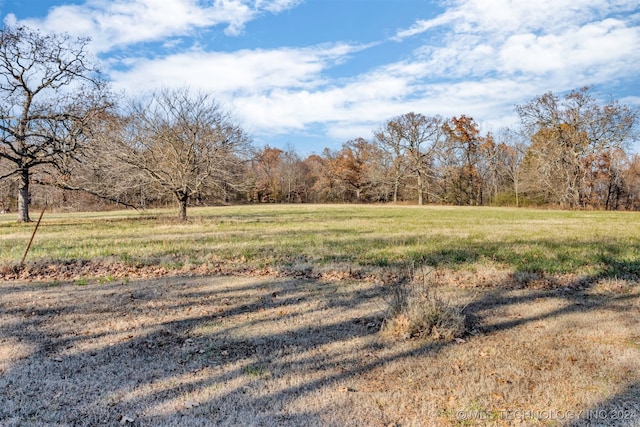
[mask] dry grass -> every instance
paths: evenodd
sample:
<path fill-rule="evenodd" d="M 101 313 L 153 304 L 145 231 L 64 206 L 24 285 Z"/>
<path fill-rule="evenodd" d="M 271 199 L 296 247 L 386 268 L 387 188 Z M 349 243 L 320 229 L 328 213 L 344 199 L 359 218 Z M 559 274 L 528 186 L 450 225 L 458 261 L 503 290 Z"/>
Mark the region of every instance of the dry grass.
<path fill-rule="evenodd" d="M 464 313 L 464 307 L 451 303 L 437 293 L 424 273 L 421 282 L 412 269 L 406 273 L 384 284 L 390 289 L 390 296 L 387 300 L 389 306 L 384 318 L 381 332 L 395 337 L 410 338 L 428 338 L 450 340 L 461 337 L 467 332 L 466 317 Z"/>
<path fill-rule="evenodd" d="M 403 339 L 378 333 L 391 290 L 375 280 L 332 280 L 265 277 L 168 277 L 149 280 L 87 284 L 4 282 L 0 287 L 0 426 L 99 425 L 172 426 L 224 425 L 290 426 L 313 425 L 345 426 L 500 425 L 640 425 L 640 289 L 635 281 L 609 278 L 525 277 L 487 272 L 481 286 L 458 286 L 469 279 L 464 272 L 439 272 L 437 293 L 453 307 L 463 307 L 472 324 L 466 336 L 456 339 Z M 581 410 L 591 411 L 591 421 L 571 419 Z"/>

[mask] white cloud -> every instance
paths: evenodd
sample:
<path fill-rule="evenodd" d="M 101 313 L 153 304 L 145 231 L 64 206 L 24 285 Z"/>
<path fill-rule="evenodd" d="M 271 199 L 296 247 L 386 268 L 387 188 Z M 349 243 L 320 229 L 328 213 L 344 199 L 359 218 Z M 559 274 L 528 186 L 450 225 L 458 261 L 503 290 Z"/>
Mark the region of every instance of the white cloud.
<path fill-rule="evenodd" d="M 400 75 L 387 74 L 380 70 L 338 87 L 320 87 L 316 90 L 288 90 L 284 88 L 260 94 L 247 95 L 237 94 L 230 101 L 246 123 L 251 123 L 254 131 L 262 133 L 285 134 L 292 131 L 300 131 L 312 124 L 324 124 L 330 137 L 338 137 L 345 141 L 360 136 L 367 137 L 387 119 L 412 111 L 429 115 L 442 115 L 446 117 L 463 114 L 473 116 L 495 128 L 513 123 L 506 120 L 513 118 L 514 92 L 529 99 L 538 94 L 535 83 L 522 80 L 506 80 L 487 79 L 473 82 L 420 84 Z"/>
<path fill-rule="evenodd" d="M 513 35 L 507 39 L 500 50 L 501 69 L 507 72 L 528 72 L 536 74 L 543 74 L 549 72 L 564 71 L 571 74 L 583 72 L 588 73 L 589 68 L 595 66 L 620 71 L 620 65 L 630 58 L 637 58 L 640 47 L 640 29 L 627 27 L 622 21 L 611 19 L 598 22 L 590 23 L 578 28 L 570 28 L 559 34 L 548 34 L 537 36 L 531 33 Z"/>
<path fill-rule="evenodd" d="M 640 60 L 640 30 L 637 17 L 629 13 L 637 9 L 637 3 L 629 0 L 538 0 L 534 2 L 518 0 L 458 0 L 452 8 L 430 21 L 418 21 L 411 30 L 397 32 L 401 35 L 417 35 L 438 26 L 441 42 L 434 42 L 432 36 L 416 53 L 412 64 L 423 64 L 426 79 L 445 79 L 452 82 L 482 80 L 488 77 L 509 80 L 525 77 L 540 84 L 539 91 L 558 90 L 563 91 L 584 85 L 599 84 L 633 74 Z"/>
<path fill-rule="evenodd" d="M 47 31 L 64 32 L 79 36 L 89 36 L 93 41 L 92 47 L 95 52 L 106 52 L 114 48 L 126 46 L 142 42 L 163 40 L 167 37 L 190 35 L 195 31 L 221 25 L 225 26 L 225 34 L 232 36 L 240 34 L 247 23 L 263 11 L 277 13 L 296 5 L 299 0 L 258 0 L 253 6 L 242 0 L 214 0 L 210 3 L 196 0 L 88 0 L 84 3 L 76 5 L 62 5 L 51 8 L 45 19 L 27 19 L 19 21 L 19 23 Z M 15 16 L 8 15 L 4 22 L 18 22 Z"/>
<path fill-rule="evenodd" d="M 397 35 L 412 36 L 439 26 L 450 25 L 456 33 L 478 32 L 500 36 L 506 34 L 535 31 L 543 31 L 552 33 L 566 29 L 567 25 L 577 22 L 586 22 L 603 18 L 606 15 L 637 10 L 637 0 L 538 0 L 534 1 L 520 0 L 455 0 L 450 8 L 441 15 L 431 20 L 418 20 L 410 30 L 399 31 Z"/>
<path fill-rule="evenodd" d="M 278 88 L 300 89 L 313 87 L 323 83 L 322 71 L 336 63 L 343 61 L 346 56 L 363 48 L 344 44 L 314 46 L 307 48 L 285 48 L 269 50 L 243 50 L 230 53 L 193 50 L 160 58 L 148 59 L 142 58 L 130 59 L 126 62 L 131 65 L 125 70 L 109 72 L 116 88 L 136 92 L 149 90 L 162 85 L 183 85 L 188 82 L 190 86 L 211 90 L 219 94 L 262 93 Z"/>
<path fill-rule="evenodd" d="M 417 20 L 410 28 L 398 31 L 392 38 L 392 40 L 401 41 L 407 38 L 412 37 L 438 27 L 450 24 L 458 19 L 459 15 L 457 12 L 449 12 L 430 20 Z"/>
<path fill-rule="evenodd" d="M 273 13 L 278 13 L 295 7 L 305 0 L 256 0 L 255 8 L 259 10 L 264 10 Z"/>

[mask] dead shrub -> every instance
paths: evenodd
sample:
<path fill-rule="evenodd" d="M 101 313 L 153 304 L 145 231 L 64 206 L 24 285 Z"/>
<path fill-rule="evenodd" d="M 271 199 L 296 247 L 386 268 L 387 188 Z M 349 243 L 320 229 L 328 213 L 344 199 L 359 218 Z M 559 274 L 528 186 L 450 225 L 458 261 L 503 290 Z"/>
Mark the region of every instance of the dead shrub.
<path fill-rule="evenodd" d="M 405 338 L 426 338 L 450 340 L 464 335 L 466 331 L 466 318 L 463 307 L 458 306 L 437 294 L 435 290 L 430 289 L 427 279 L 427 274 L 423 272 L 421 281 L 417 282 L 412 268 L 408 272 L 395 275 L 386 275 L 395 279 L 391 282 L 386 284 L 390 286 L 390 295 L 387 299 L 388 308 L 381 330 L 382 334 Z"/>

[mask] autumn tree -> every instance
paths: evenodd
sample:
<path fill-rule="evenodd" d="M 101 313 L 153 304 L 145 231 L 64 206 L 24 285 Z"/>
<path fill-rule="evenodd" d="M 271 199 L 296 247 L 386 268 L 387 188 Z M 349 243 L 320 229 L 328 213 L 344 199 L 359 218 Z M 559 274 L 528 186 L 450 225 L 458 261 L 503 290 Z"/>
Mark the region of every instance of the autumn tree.
<path fill-rule="evenodd" d="M 361 201 L 362 194 L 367 185 L 366 167 L 367 169 L 366 160 L 360 154 L 359 150 L 357 149 L 358 141 L 351 141 L 343 145 L 342 149 L 335 153 L 332 166 L 336 173 L 337 177 L 341 184 L 345 187 L 346 191 L 353 193 L 357 202 Z"/>
<path fill-rule="evenodd" d="M 625 171 L 629 169 L 629 159 L 625 152 L 619 148 L 615 150 L 608 150 L 593 154 L 584 158 L 585 178 L 583 200 L 585 204 L 596 208 L 610 210 L 618 210 L 625 195 L 625 184 L 624 175 Z"/>
<path fill-rule="evenodd" d="M 259 202 L 280 202 L 282 199 L 283 159 L 283 150 L 266 146 L 254 153 L 252 163 L 255 182 L 255 196 Z"/>
<path fill-rule="evenodd" d="M 249 149 L 249 139 L 243 130 L 209 94 L 191 92 L 188 88 L 170 89 L 165 88 L 138 99 L 131 100 L 114 138 L 105 142 L 103 152 L 105 156 L 103 168 L 118 168 L 124 175 L 121 179 L 133 179 L 140 185 L 155 189 L 159 194 L 171 195 L 179 207 L 179 219 L 187 219 L 187 208 L 191 199 L 204 197 L 208 192 L 217 190 L 225 192 L 232 186 L 240 182 L 240 175 L 244 172 L 243 165 Z"/>
<path fill-rule="evenodd" d="M 325 148 L 320 155 L 312 155 L 307 159 L 307 163 L 310 167 L 310 171 L 314 174 L 314 184 L 313 189 L 317 196 L 317 201 L 328 202 L 346 202 L 350 201 L 348 184 L 345 181 L 344 159 L 342 154 L 338 151 Z"/>
<path fill-rule="evenodd" d="M 308 184 L 308 189 L 307 200 L 313 203 L 320 203 L 328 200 L 326 190 L 331 184 L 331 180 L 327 177 L 325 165 L 326 163 L 323 156 L 316 154 L 311 154 L 305 158 L 303 162 L 306 172 L 306 181 Z"/>
<path fill-rule="evenodd" d="M 349 171 L 344 178 L 348 186 L 354 190 L 357 202 L 376 201 L 388 201 L 392 192 L 391 180 L 389 178 L 389 172 L 392 168 L 392 162 L 386 151 L 382 149 L 378 144 L 360 137 L 344 143 L 341 152 L 345 153 L 345 158 L 348 159 Z"/>
<path fill-rule="evenodd" d="M 602 153 L 609 150 L 624 149 L 631 141 L 637 137 L 636 130 L 638 110 L 620 104 L 615 100 L 601 106 L 588 88 L 581 88 L 561 97 L 550 92 L 535 98 L 527 104 L 521 105 L 516 108 L 524 127 L 530 135 L 531 143 L 523 162 L 529 184 L 528 191 L 538 197 L 542 197 L 548 202 L 575 208 L 583 205 L 583 197 L 588 190 L 585 187 L 589 164 L 588 159 L 595 159 Z"/>
<path fill-rule="evenodd" d="M 629 159 L 628 167 L 623 172 L 624 193 L 623 194 L 624 208 L 631 210 L 640 210 L 640 155 L 636 154 Z"/>
<path fill-rule="evenodd" d="M 86 141 L 86 129 L 94 118 L 109 105 L 105 92 L 105 83 L 100 77 L 86 50 L 88 39 L 80 38 L 74 39 L 67 35 L 42 33 L 25 27 L 5 27 L 0 32 L 0 157 L 12 165 L 0 178 L 17 177 L 17 191 L 18 222 L 29 222 L 29 188 L 33 171 L 46 166 L 57 168 L 65 161 L 79 152 Z"/>
<path fill-rule="evenodd" d="M 482 137 L 477 123 L 470 117 L 463 115 L 459 117 L 454 117 L 444 124 L 444 130 L 447 137 L 448 148 L 455 158 L 456 164 L 450 177 L 453 197 L 456 204 L 479 205 L 483 204 L 483 196 L 482 192 L 483 182 L 479 169 L 481 154 L 481 148 L 484 144 L 488 144 L 485 148 L 490 152 L 493 140 L 488 141 L 486 137 Z"/>
<path fill-rule="evenodd" d="M 376 197 L 371 190 L 375 187 L 385 184 L 378 170 L 380 155 L 381 155 L 379 147 L 363 138 L 357 138 L 352 140 L 347 141 L 335 155 L 333 159 L 333 167 L 338 178 L 345 189 L 353 195 L 353 201 L 360 202 L 374 199 Z M 351 202 L 351 197 L 347 199 Z"/>

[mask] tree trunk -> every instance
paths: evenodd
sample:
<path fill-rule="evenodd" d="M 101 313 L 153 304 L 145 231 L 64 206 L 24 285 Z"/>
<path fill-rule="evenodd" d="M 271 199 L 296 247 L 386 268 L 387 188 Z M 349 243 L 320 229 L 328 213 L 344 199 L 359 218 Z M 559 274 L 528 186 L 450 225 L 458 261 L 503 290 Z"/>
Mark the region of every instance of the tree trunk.
<path fill-rule="evenodd" d="M 179 219 L 182 221 L 186 221 L 187 219 L 187 201 L 185 200 L 181 200 L 180 205 Z"/>
<path fill-rule="evenodd" d="M 393 203 L 396 204 L 397 204 L 398 200 L 399 182 L 399 178 L 396 176 L 394 180 L 393 197 Z"/>
<path fill-rule="evenodd" d="M 177 192 L 175 195 L 178 201 L 179 205 L 179 213 L 178 218 L 182 221 L 186 221 L 187 219 L 187 208 L 189 196 L 186 194 L 181 193 L 183 192 Z"/>
<path fill-rule="evenodd" d="M 30 222 L 29 211 L 29 168 L 22 168 L 19 173 L 18 201 L 18 222 Z"/>
<path fill-rule="evenodd" d="M 421 173 L 417 173 L 418 194 L 418 205 L 422 206 L 423 204 L 423 179 Z"/>

